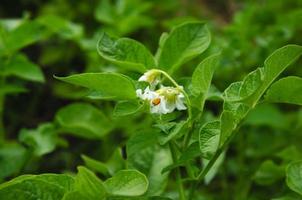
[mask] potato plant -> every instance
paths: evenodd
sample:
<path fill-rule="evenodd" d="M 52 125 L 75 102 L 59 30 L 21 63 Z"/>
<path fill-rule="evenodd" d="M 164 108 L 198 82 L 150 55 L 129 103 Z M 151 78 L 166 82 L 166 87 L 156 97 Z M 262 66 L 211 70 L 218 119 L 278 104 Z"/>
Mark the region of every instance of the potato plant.
<path fill-rule="evenodd" d="M 157 8 L 155 2 L 133 0 L 115 1 L 101 0 L 95 10 L 94 19 L 103 26 L 89 34 L 84 26 L 55 14 L 42 14 L 31 20 L 27 15 L 22 19 L 0 20 L 0 200 L 139 200 L 268 199 L 282 200 L 302 199 L 302 162 L 301 158 L 302 102 L 301 56 L 302 50 L 298 18 L 302 11 L 288 6 L 282 16 L 290 20 L 285 22 L 272 11 L 275 24 L 260 32 L 264 22 L 253 18 L 259 9 L 266 11 L 284 10 L 283 4 L 270 1 L 264 9 L 255 3 L 245 3 L 251 7 L 245 8 L 225 30 L 219 30 L 210 22 L 201 21 L 196 17 L 185 16 L 167 22 L 165 32 L 156 31 L 157 21 L 151 10 Z M 42 69 L 38 66 L 71 65 L 80 57 L 85 63 L 85 69 L 67 68 Z M 32 122 L 25 117 L 35 111 L 45 113 L 44 119 Z M 39 59 L 33 59 L 27 51 L 34 45 L 39 45 Z M 163 12 L 177 12 L 172 2 L 161 3 Z M 140 41 L 130 34 L 141 29 L 148 32 Z M 76 12 L 90 16 L 78 7 L 69 13 L 72 17 Z M 248 29 L 251 35 L 241 27 L 254 20 Z M 277 32 L 286 30 L 292 34 L 278 36 Z M 21 114 L 23 108 L 21 104 L 27 104 L 26 114 Z M 45 11 L 57 4 L 45 4 Z M 25 96 L 32 90 L 40 90 L 36 93 Z M 18 97 L 32 101 L 19 102 Z M 187 6 L 188 11 L 195 8 Z"/>

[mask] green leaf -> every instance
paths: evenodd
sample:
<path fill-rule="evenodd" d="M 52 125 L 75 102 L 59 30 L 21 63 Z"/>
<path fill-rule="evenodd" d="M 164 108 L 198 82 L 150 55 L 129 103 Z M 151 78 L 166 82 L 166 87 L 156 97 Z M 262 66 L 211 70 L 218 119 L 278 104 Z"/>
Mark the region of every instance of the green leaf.
<path fill-rule="evenodd" d="M 277 165 L 272 161 L 270 160 L 266 160 L 268 161 L 264 161 L 256 172 L 253 179 L 260 185 L 270 185 L 283 178 L 285 174 L 285 171 L 283 166 L 279 166 Z"/>
<path fill-rule="evenodd" d="M 264 63 L 265 81 L 268 85 L 277 77 L 290 65 L 294 62 L 301 56 L 302 52 L 302 46 L 296 45 L 287 45 L 275 51 L 266 59 Z"/>
<path fill-rule="evenodd" d="M 204 59 L 196 68 L 193 73 L 192 78 L 192 91 L 193 95 L 197 96 L 201 94 L 205 97 L 209 91 L 212 79 L 215 69 L 216 69 L 219 62 L 220 54 L 214 54 Z"/>
<path fill-rule="evenodd" d="M 118 171 L 124 169 L 125 167 L 125 161 L 122 156 L 122 153 L 120 149 L 116 149 L 111 156 L 106 162 L 103 162 L 96 160 L 84 155 L 82 155 L 82 159 L 84 160 L 86 166 L 92 170 L 96 172 L 98 172 L 106 176 L 113 175 Z"/>
<path fill-rule="evenodd" d="M 293 104 L 302 105 L 302 78 L 293 76 L 289 76 L 291 77 L 286 77 L 277 81 L 278 82 L 273 83 L 266 93 L 265 98 L 267 101 L 275 103 L 288 103 Z"/>
<path fill-rule="evenodd" d="M 157 132 L 152 130 L 145 130 L 133 135 L 127 142 L 127 160 L 129 169 L 136 169 L 143 173 L 148 177 L 149 183 L 149 187 L 146 195 L 160 195 L 164 190 L 166 186 L 168 178 L 168 173 L 163 174 L 161 173 L 162 169 L 172 163 L 172 160 L 170 152 L 168 148 L 158 145 L 157 137 L 156 136 Z"/>
<path fill-rule="evenodd" d="M 9 51 L 16 51 L 34 43 L 41 40 L 47 38 L 45 37 L 49 36 L 49 32 L 46 27 L 43 26 L 37 22 L 33 21 L 24 21 L 23 23 L 16 28 L 9 32 L 8 36 L 6 38 L 5 44 L 5 48 Z"/>
<path fill-rule="evenodd" d="M 27 89 L 22 86 L 17 85 L 13 84 L 5 84 L 1 86 L 0 91 L 0 95 L 16 94 L 21 93 L 27 92 Z"/>
<path fill-rule="evenodd" d="M 233 83 L 226 89 L 224 93 L 224 97 L 226 101 L 240 101 L 249 97 L 256 92 L 258 88 L 262 85 L 263 79 L 263 68 L 257 68 L 256 70 L 248 74 L 243 80 L 243 81 Z"/>
<path fill-rule="evenodd" d="M 75 178 L 74 191 L 76 191 L 81 195 L 85 197 L 88 199 L 103 200 L 107 196 L 107 192 L 103 182 L 92 172 L 86 168 L 84 167 L 78 167 L 78 173 L 76 177 Z"/>
<path fill-rule="evenodd" d="M 18 173 L 23 167 L 25 163 L 28 158 L 26 149 L 21 145 L 16 143 L 9 143 L 5 144 L 1 144 L 0 147 L 0 180 L 7 177 Z"/>
<path fill-rule="evenodd" d="M 80 157 L 84 160 L 86 167 L 94 171 L 102 174 L 103 175 L 107 176 L 109 175 L 109 171 L 105 163 L 102 162 L 91 158 L 85 155 L 83 155 Z"/>
<path fill-rule="evenodd" d="M 292 190 L 302 195 L 302 161 L 297 161 L 288 165 L 286 171 L 286 182 L 288 187 Z"/>
<path fill-rule="evenodd" d="M 301 56 L 302 52 L 302 47 L 298 45 L 287 45 L 281 48 L 280 48 L 275 51 L 265 60 L 264 65 L 264 78 L 263 83 L 262 85 L 251 99 L 250 98 L 251 103 L 256 103 L 254 102 L 259 100 L 262 95 L 276 78 L 289 66 L 293 63 Z"/>
<path fill-rule="evenodd" d="M 145 175 L 136 170 L 122 170 L 118 172 L 111 178 L 110 178 L 105 181 L 105 186 L 110 194 L 112 195 L 123 196 L 138 196 L 143 194 L 147 191 L 148 187 L 148 181 Z"/>
<path fill-rule="evenodd" d="M 4 65 L 4 71 L 2 72 L 4 75 L 5 76 L 16 76 L 23 79 L 31 81 L 42 82 L 44 82 L 45 81 L 44 76 L 41 70 L 38 66 L 27 59 L 27 57 L 22 54 L 16 54 L 18 55 L 13 56 L 8 63 L 9 64 Z"/>
<path fill-rule="evenodd" d="M 56 114 L 55 118 L 61 128 L 61 132 L 68 133 L 85 138 L 92 139 L 99 139 L 106 135 L 112 129 L 112 125 L 107 117 L 99 110 L 93 106 L 89 104 L 83 103 L 75 103 L 67 106 L 59 110 Z"/>
<path fill-rule="evenodd" d="M 199 143 L 201 154 L 202 157 L 210 160 L 217 150 L 219 145 L 220 131 L 220 121 L 214 121 L 206 124 L 202 127 L 201 128 L 199 132 Z"/>
<path fill-rule="evenodd" d="M 118 117 L 125 116 L 137 113 L 138 112 L 142 109 L 144 105 L 140 102 L 135 100 L 136 101 L 119 101 L 116 105 L 113 111 L 113 116 Z"/>
<path fill-rule="evenodd" d="M 33 153 L 38 156 L 41 156 L 48 153 L 52 152 L 55 148 L 57 144 L 58 140 L 56 131 L 54 125 L 50 123 L 44 123 L 46 124 L 42 124 L 36 129 L 21 129 L 20 133 L 19 134 L 19 140 L 27 145 L 33 149 Z"/>
<path fill-rule="evenodd" d="M 209 31 L 204 23 L 200 22 L 188 22 L 176 27 L 167 35 L 163 38 L 161 40 L 159 49 L 157 53 L 158 67 L 166 71 L 170 71 L 171 72 L 175 71 L 178 67 L 188 61 L 197 56 L 206 50 L 210 43 L 210 35 Z"/>
<path fill-rule="evenodd" d="M 62 81 L 87 88 L 93 90 L 95 90 L 102 94 L 104 99 L 111 99 L 120 100 L 135 99 L 136 95 L 135 88 L 132 80 L 124 75 L 116 73 L 112 73 L 106 72 L 108 73 L 85 73 L 73 75 L 66 77 L 55 77 Z"/>
<path fill-rule="evenodd" d="M 238 124 L 247 114 L 250 109 L 250 107 L 243 103 L 228 102 L 224 102 L 224 110 L 221 115 L 220 120 L 220 131 L 221 129 L 220 138 L 220 146 L 222 146 L 229 138 L 233 136 L 233 131 L 237 128 Z"/>
<path fill-rule="evenodd" d="M 103 58 L 116 64 L 127 69 L 131 69 L 136 71 L 143 72 L 147 70 L 145 69 L 150 69 L 155 67 L 155 63 L 154 59 L 152 55 L 146 47 L 140 43 L 134 40 L 126 38 L 114 39 L 109 37 L 107 34 L 103 33 L 97 45 L 98 52 Z"/>
<path fill-rule="evenodd" d="M 56 15 L 42 15 L 44 16 L 40 16 L 35 20 L 39 23 L 44 26 L 48 28 L 48 30 L 58 34 L 64 38 L 65 39 L 78 39 L 82 37 L 83 35 L 83 28 L 81 25 L 73 23 L 66 19 L 60 17 Z"/>
<path fill-rule="evenodd" d="M 41 175 L 24 175 L 16 178 L 10 181 L 0 185 L 0 199 L 11 200 L 38 200 L 36 199 L 43 200 L 50 200 L 61 199 L 66 192 L 70 191 L 73 184 L 75 180 L 70 176 L 66 175 L 48 174 L 43 174 Z"/>

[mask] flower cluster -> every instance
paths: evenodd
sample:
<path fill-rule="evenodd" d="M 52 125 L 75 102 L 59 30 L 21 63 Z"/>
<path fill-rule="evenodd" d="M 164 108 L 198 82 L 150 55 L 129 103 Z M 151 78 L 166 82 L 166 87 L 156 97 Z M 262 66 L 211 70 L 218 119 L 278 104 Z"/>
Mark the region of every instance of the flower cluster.
<path fill-rule="evenodd" d="M 155 90 L 156 86 L 160 83 L 160 79 L 159 78 L 160 74 L 161 73 L 156 70 L 150 70 L 143 74 L 144 75 L 139 78 L 139 81 L 144 81 L 150 83 L 151 87 L 147 86 L 144 90 L 140 89 L 136 90 L 136 93 L 138 97 L 149 102 L 150 106 L 151 110 L 150 108 L 151 113 L 164 114 L 170 113 L 174 111 L 175 109 L 180 110 L 185 110 L 187 109 L 185 105 L 184 106 L 185 97 L 183 93 L 182 94 L 183 89 L 181 86 L 174 88 L 176 87 L 167 87 L 162 85 L 161 84 L 159 89 Z"/>

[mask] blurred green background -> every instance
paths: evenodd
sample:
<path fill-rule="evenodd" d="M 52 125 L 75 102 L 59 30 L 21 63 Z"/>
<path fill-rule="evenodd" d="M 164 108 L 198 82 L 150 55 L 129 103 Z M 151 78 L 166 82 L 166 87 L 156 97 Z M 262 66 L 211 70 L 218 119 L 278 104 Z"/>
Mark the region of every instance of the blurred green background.
<path fill-rule="evenodd" d="M 125 157 L 125 143 L 133 131 L 145 125 L 139 123 L 140 117 L 112 119 L 113 102 L 103 102 L 86 98 L 86 91 L 55 80 L 54 75 L 63 76 L 84 72 L 113 71 L 124 73 L 137 79 L 141 74 L 124 71 L 102 59 L 97 53 L 96 45 L 100 32 L 104 31 L 115 37 L 128 37 L 138 40 L 155 53 L 160 35 L 168 31 L 174 26 L 190 20 L 201 20 L 207 23 L 212 35 L 212 41 L 210 47 L 203 55 L 187 64 L 175 74 L 176 78 L 189 77 L 200 60 L 214 52 L 222 51 L 222 58 L 214 78 L 215 92 L 223 91 L 230 83 L 240 80 L 252 70 L 263 65 L 265 58 L 276 49 L 287 44 L 302 44 L 302 0 L 296 0 L 133 0 L 47 0 L 0 0 L 0 119 L 2 124 L 0 150 L 0 180 L 4 181 L 21 174 L 53 172 L 57 173 L 74 171 L 76 166 L 83 164 L 82 153 L 101 161 L 105 161 L 112 157 L 112 152 L 121 148 L 121 154 Z M 287 191 L 280 168 L 286 163 L 297 158 L 301 159 L 302 129 L 302 112 L 300 107 L 285 105 L 271 105 L 261 104 L 249 115 L 241 132 L 227 154 L 227 158 L 216 179 L 202 191 L 210 198 L 219 199 L 244 199 L 248 196 L 252 199 L 267 199 Z M 64 127 L 64 123 L 59 121 L 64 108 L 73 102 L 86 102 L 100 109 L 109 120 L 104 122 L 108 129 L 106 135 L 101 137 L 85 137 L 82 133 L 94 131 L 88 130 L 76 131 Z M 219 114 L 221 102 L 207 102 L 205 118 L 214 118 Z M 301 61 L 294 65 L 301 67 L 290 68 L 282 76 L 291 75 L 302 76 Z M 145 124 L 151 123 L 151 117 L 143 116 Z M 75 113 L 73 121 L 65 123 L 78 123 L 76 118 L 79 113 Z M 33 132 L 38 133 L 37 137 L 28 136 Z M 267 164 L 271 159 L 276 162 Z M 58 137 L 59 133 L 65 137 Z"/>

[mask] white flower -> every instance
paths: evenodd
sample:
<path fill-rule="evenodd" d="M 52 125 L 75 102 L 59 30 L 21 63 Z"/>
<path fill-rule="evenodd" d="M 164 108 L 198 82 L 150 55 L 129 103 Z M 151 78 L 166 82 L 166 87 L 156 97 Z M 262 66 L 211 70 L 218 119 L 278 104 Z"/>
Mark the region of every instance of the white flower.
<path fill-rule="evenodd" d="M 150 83 L 152 87 L 154 87 L 160 82 L 159 77 L 160 79 L 160 72 L 159 72 L 156 70 L 152 69 L 148 71 L 143 74 L 138 80 L 139 81 L 144 81 Z"/>
<path fill-rule="evenodd" d="M 138 89 L 136 92 L 138 97 L 144 100 L 148 100 L 150 104 L 150 112 L 152 113 L 161 114 L 165 114 L 173 112 L 175 109 L 180 110 L 186 110 L 186 105 L 185 107 L 184 102 L 185 98 L 180 89 L 171 87 L 163 87 L 157 91 L 153 91 L 148 88 L 150 87 L 147 87 L 144 91 L 143 93 L 141 89 Z"/>

